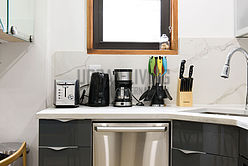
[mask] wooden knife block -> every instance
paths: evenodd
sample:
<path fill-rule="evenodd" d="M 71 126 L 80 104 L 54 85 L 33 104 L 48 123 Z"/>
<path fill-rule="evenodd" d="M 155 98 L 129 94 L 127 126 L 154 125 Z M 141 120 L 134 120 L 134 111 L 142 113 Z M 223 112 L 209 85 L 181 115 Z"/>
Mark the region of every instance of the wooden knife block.
<path fill-rule="evenodd" d="M 193 103 L 193 98 L 192 91 L 180 91 L 181 83 L 181 79 L 178 79 L 177 95 L 177 99 L 176 104 L 177 106 L 186 107 L 192 107 Z"/>

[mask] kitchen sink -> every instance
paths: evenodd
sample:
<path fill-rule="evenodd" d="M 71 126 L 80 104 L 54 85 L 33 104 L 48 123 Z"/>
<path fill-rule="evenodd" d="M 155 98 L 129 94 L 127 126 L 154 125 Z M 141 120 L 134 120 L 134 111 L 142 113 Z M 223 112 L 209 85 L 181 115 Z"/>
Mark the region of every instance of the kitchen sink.
<path fill-rule="evenodd" d="M 204 114 L 221 115 L 237 116 L 248 117 L 248 112 L 244 109 L 240 109 L 234 108 L 236 109 L 228 108 L 204 108 L 202 109 L 191 110 L 183 111 L 184 112 L 197 113 Z"/>

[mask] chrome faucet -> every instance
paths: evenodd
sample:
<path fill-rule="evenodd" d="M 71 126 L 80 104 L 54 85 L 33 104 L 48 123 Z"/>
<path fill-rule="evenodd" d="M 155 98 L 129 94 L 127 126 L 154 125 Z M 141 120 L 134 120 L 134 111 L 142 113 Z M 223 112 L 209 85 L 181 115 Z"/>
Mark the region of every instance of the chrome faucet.
<path fill-rule="evenodd" d="M 239 52 L 243 53 L 246 57 L 247 67 L 247 88 L 246 97 L 246 101 L 245 110 L 247 114 L 248 112 L 248 53 L 245 49 L 241 48 L 237 48 L 235 49 L 228 54 L 225 64 L 223 68 L 223 70 L 221 74 L 221 77 L 225 78 L 229 78 L 230 68 L 230 62 L 231 58 L 234 53 Z"/>

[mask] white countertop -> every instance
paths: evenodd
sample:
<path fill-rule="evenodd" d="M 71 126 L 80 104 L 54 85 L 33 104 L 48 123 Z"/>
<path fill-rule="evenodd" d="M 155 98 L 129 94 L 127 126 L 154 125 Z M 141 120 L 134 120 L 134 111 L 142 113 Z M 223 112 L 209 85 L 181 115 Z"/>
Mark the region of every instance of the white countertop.
<path fill-rule="evenodd" d="M 237 116 L 223 115 L 209 114 L 193 113 L 196 111 L 208 109 L 209 110 L 213 109 L 230 110 L 243 110 L 243 106 L 223 106 L 220 105 L 216 106 L 205 106 L 183 107 L 170 106 L 166 107 L 150 107 L 146 106 L 142 107 L 142 106 L 139 107 L 137 106 L 121 108 L 115 107 L 91 107 L 81 106 L 77 108 L 49 108 L 41 111 L 37 113 L 37 119 L 55 119 L 64 120 L 81 119 L 104 120 L 181 120 L 199 122 L 219 124 L 237 126 L 248 130 L 248 117 Z M 184 112 L 186 111 L 193 111 L 191 112 Z"/>

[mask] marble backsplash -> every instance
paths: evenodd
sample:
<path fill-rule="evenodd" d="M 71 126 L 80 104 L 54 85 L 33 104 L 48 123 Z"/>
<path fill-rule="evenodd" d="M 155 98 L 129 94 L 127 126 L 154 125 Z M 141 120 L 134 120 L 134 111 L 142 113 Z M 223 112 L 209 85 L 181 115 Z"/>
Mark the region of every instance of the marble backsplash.
<path fill-rule="evenodd" d="M 185 76 L 188 76 L 188 68 L 192 63 L 195 67 L 193 76 L 194 78 L 193 99 L 195 104 L 245 104 L 246 86 L 246 59 L 239 55 L 234 55 L 232 59 L 230 78 L 225 80 L 219 76 L 221 72 L 228 52 L 237 47 L 241 46 L 248 50 L 248 39 L 218 38 L 201 39 L 193 38 L 184 38 L 179 40 L 179 55 L 175 56 L 167 56 L 168 62 L 168 71 L 165 81 L 167 87 L 173 98 L 173 101 L 166 101 L 170 104 L 175 104 L 176 98 L 177 83 L 179 72 L 179 66 L 182 59 L 187 61 L 186 65 Z M 56 52 L 53 56 L 51 85 L 53 85 L 53 79 L 79 79 L 82 85 L 89 83 L 89 70 L 87 70 L 89 65 L 100 65 L 102 70 L 109 73 L 111 78 L 111 93 L 113 98 L 113 78 L 112 71 L 116 68 L 133 68 L 133 91 L 135 96 L 138 97 L 144 92 L 148 85 L 147 65 L 149 56 L 141 55 L 87 55 L 86 52 L 75 52 Z M 53 88 L 52 90 L 51 95 L 53 94 Z"/>

